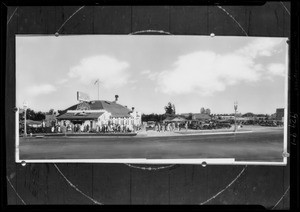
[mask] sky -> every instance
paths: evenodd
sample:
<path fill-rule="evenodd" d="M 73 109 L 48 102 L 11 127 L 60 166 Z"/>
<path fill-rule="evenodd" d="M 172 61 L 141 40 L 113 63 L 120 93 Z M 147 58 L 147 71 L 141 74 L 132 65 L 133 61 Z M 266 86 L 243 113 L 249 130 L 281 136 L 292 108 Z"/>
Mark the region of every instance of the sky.
<path fill-rule="evenodd" d="M 25 100 L 30 108 L 37 111 L 47 112 L 52 108 L 56 110 L 63 110 L 78 103 L 76 96 L 77 91 L 87 93 L 91 100 L 98 100 L 98 87 L 95 81 L 99 78 L 99 99 L 113 101 L 115 94 L 119 95 L 119 103 L 143 113 L 165 113 L 164 108 L 169 101 L 175 105 L 176 113 L 199 113 L 201 108 L 210 108 L 211 113 L 234 113 L 233 103 L 238 101 L 238 112 L 243 113 L 251 112 L 256 113 L 270 114 L 275 113 L 276 109 L 285 107 L 285 85 L 287 72 L 286 65 L 286 38 L 243 37 L 221 36 L 212 37 L 208 36 L 140 35 L 61 35 L 57 37 L 48 35 L 33 36 L 17 35 L 16 40 L 16 106 L 21 108 Z"/>

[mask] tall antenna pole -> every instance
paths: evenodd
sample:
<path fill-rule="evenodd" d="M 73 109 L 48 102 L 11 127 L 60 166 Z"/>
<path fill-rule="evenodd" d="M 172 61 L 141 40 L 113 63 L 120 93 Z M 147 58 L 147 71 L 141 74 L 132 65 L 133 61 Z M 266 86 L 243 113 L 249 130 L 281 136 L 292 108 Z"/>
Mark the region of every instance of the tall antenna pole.
<path fill-rule="evenodd" d="M 94 82 L 94 86 L 97 82 L 98 89 L 97 93 L 98 91 L 98 101 L 99 99 L 99 82 L 100 84 L 99 78 Z"/>

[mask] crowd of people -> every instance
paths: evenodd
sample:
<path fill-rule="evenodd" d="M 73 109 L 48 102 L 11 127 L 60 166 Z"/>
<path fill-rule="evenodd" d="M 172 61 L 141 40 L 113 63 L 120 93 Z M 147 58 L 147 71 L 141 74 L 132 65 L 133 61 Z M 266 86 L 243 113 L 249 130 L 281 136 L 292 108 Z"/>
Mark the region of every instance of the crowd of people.
<path fill-rule="evenodd" d="M 139 127 L 129 124 L 115 124 L 113 123 L 109 124 L 97 125 L 93 129 L 90 125 L 86 124 L 75 124 L 69 123 L 71 124 L 65 124 L 53 126 L 51 128 L 51 132 L 54 133 L 118 133 L 116 132 L 122 133 L 135 132 L 140 129 Z"/>

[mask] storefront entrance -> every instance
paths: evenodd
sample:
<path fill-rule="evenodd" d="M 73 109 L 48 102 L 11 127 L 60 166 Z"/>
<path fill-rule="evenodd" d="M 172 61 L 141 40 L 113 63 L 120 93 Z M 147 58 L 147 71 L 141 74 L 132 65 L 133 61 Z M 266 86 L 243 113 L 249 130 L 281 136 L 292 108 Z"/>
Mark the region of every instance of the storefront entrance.
<path fill-rule="evenodd" d="M 72 120 L 74 121 L 70 121 L 75 125 L 75 124 L 79 124 L 81 125 L 85 122 L 84 121 L 80 120 Z"/>

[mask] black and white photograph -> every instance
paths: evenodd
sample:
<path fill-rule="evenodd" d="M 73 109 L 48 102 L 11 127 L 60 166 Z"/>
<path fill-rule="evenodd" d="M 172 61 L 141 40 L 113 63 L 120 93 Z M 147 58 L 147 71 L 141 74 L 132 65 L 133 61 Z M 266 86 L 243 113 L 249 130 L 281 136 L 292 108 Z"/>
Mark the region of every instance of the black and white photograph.
<path fill-rule="evenodd" d="M 287 147 L 287 91 L 288 57 L 287 38 L 277 37 L 256 37 L 176 35 L 69 35 L 52 36 L 42 35 L 16 35 L 16 104 L 18 109 L 16 117 L 16 162 L 95 162 L 118 163 L 126 162 L 137 163 L 179 163 L 195 164 L 205 162 L 215 164 L 269 164 L 282 165 L 286 164 L 286 159 L 283 155 Z"/>
<path fill-rule="evenodd" d="M 72 208 L 76 210 L 100 210 L 112 207 L 148 207 L 158 209 L 162 206 L 164 211 L 223 210 L 241 211 L 246 210 L 296 210 L 299 206 L 298 196 L 299 150 L 299 26 L 299 1 L 178 1 L 143 2 L 75 0 L 69 2 L 48 0 L 41 2 L 5 0 L 1 4 L 1 72 L 5 107 L 3 113 L 1 152 L 3 186 L 0 195 L 5 208 L 55 210 Z"/>

